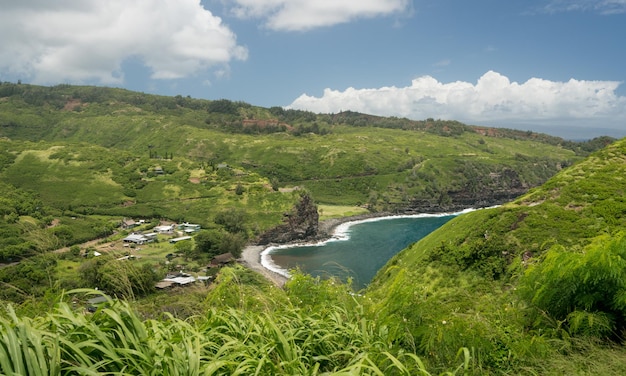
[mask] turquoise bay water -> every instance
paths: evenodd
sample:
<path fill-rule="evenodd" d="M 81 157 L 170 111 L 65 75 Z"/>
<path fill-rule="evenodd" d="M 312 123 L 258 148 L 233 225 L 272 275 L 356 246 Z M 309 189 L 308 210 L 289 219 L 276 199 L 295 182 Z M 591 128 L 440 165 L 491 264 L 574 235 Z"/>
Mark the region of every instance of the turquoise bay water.
<path fill-rule="evenodd" d="M 388 217 L 344 224 L 338 227 L 333 238 L 328 241 L 317 244 L 283 247 L 272 247 L 264 251 L 262 259 L 264 265 L 268 268 L 287 276 L 287 270 L 298 268 L 314 276 L 334 276 L 343 279 L 352 278 L 354 286 L 357 290 L 365 287 L 390 258 L 403 249 L 427 235 L 454 217 L 456 213 L 441 215 L 424 215 L 408 217 Z"/>

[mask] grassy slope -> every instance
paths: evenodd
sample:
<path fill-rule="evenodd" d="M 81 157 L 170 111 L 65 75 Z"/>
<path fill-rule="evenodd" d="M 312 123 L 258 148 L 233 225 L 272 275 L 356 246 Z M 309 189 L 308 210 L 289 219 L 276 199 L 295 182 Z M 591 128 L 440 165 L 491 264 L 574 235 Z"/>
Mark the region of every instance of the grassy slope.
<path fill-rule="evenodd" d="M 619 239 L 626 223 L 626 203 L 624 199 L 626 166 L 626 140 L 621 140 L 581 162 L 561 172 L 546 183 L 511 203 L 492 209 L 478 211 L 459 216 L 416 244 L 397 255 L 380 271 L 367 291 L 367 296 L 376 302 L 375 309 L 382 320 L 406 333 L 405 341 L 413 342 L 419 351 L 432 355 L 435 361 L 450 362 L 457 347 L 464 346 L 473 347 L 485 370 L 501 369 L 516 373 L 525 367 L 543 370 L 539 373 L 584 372 L 611 374 L 623 373 L 624 357 L 612 352 L 602 353 L 610 359 L 601 364 L 585 360 L 585 354 L 603 351 L 588 343 L 576 347 L 563 328 L 572 328 L 572 323 L 553 317 L 544 311 L 541 326 L 532 321 L 532 304 L 521 298 L 516 291 L 521 277 L 528 273 L 527 268 L 540 266 L 547 252 L 586 253 L 596 249 L 594 243 L 606 244 L 607 235 Z M 561 278 L 566 278 L 567 269 L 561 269 Z M 559 287 L 570 289 L 572 285 Z"/>
<path fill-rule="evenodd" d="M 309 189 L 319 203 L 354 205 L 368 203 L 378 209 L 390 209 L 394 204 L 402 206 L 415 199 L 436 201 L 448 192 L 466 189 L 480 190 L 494 182 L 490 174 L 499 174 L 506 170 L 516 171 L 525 186 L 534 186 L 541 183 L 556 172 L 559 165 L 567 165 L 580 158 L 571 150 L 561 148 L 554 138 L 514 134 L 498 137 L 483 136 L 470 127 L 454 122 L 442 124 L 440 132 L 433 132 L 428 124 L 416 130 L 384 129 L 393 119 L 365 117 L 364 126 L 352 126 L 355 120 L 350 117 L 312 115 L 292 119 L 289 125 L 309 127 L 313 124 L 333 133 L 323 136 L 309 133 L 299 136 L 287 132 L 250 135 L 230 133 L 244 118 L 265 119 L 276 117 L 267 109 L 241 105 L 236 115 L 206 111 L 212 102 L 189 99 L 152 96 L 115 89 L 62 86 L 52 88 L 28 87 L 14 89 L 24 90 L 23 94 L 5 97 L 0 103 L 0 135 L 16 140 L 89 143 L 117 150 L 135 159 L 152 152 L 162 156 L 169 153 L 186 161 L 184 168 L 190 168 L 189 163 L 214 165 L 224 163 L 277 180 L 283 185 L 302 185 Z M 453 133 L 445 133 L 453 125 L 460 130 Z M 407 120 L 393 120 L 397 123 L 415 125 Z"/>
<path fill-rule="evenodd" d="M 0 179 L 40 200 L 45 210 L 22 211 L 11 208 L 4 210 L 4 215 L 33 215 L 43 223 L 34 223 L 34 227 L 45 227 L 53 217 L 60 218 L 69 229 L 41 230 L 43 240 L 34 246 L 39 250 L 85 239 L 89 232 L 72 228 L 72 217 L 96 214 L 119 217 L 165 218 L 211 226 L 216 213 L 233 207 L 245 210 L 250 217 L 249 229 L 256 233 L 278 223 L 282 215 L 295 201 L 297 194 L 275 193 L 270 186 L 304 186 L 320 204 L 367 207 L 372 210 L 393 210 L 426 201 L 430 208 L 450 204 L 449 193 L 464 191 L 470 195 L 497 189 L 506 194 L 510 178 L 526 188 L 539 184 L 555 173 L 559 166 L 570 164 L 581 158 L 577 152 L 560 146 L 555 139 L 533 134 L 482 135 L 469 126 L 454 122 L 412 122 L 405 119 L 388 119 L 350 113 L 334 116 L 262 108 L 225 101 L 208 101 L 177 97 L 162 97 L 114 89 L 62 85 L 49 88 L 35 86 L 2 84 L 0 90 L 0 136 L 8 137 L 0 140 Z M 293 128 L 304 131 L 249 134 L 239 128 L 244 118 L 274 119 L 279 116 Z M 91 223 L 94 229 L 109 227 L 108 221 Z M 23 242 L 9 254 L 19 254 L 27 244 Z M 308 128 L 324 130 L 325 135 L 308 132 Z M 163 168 L 165 175 L 154 175 L 154 168 Z M 103 235 L 103 231 L 93 229 L 91 237 Z M 60 239 L 56 231 L 65 232 L 66 239 Z M 11 237 L 23 230 L 13 228 Z M 243 188 L 244 194 L 237 195 L 238 187 Z M 218 169 L 225 162 L 230 168 Z M 470 198 L 469 206 L 478 201 Z M 215 103 L 233 107 L 222 108 Z"/>
<path fill-rule="evenodd" d="M 41 209 L 33 210 L 44 223 L 58 217 L 63 223 L 65 218 L 91 216 L 95 214 L 109 216 L 118 221 L 123 217 L 162 218 L 200 223 L 205 227 L 210 227 L 216 214 L 234 208 L 245 208 L 248 220 L 247 227 L 252 231 L 260 231 L 280 223 L 282 213 L 289 210 L 297 199 L 297 193 L 282 193 L 273 191 L 267 179 L 246 170 L 220 172 L 180 157 L 170 161 L 149 159 L 147 155 L 139 155 L 123 150 L 113 150 L 88 144 L 70 143 L 50 143 L 42 142 L 35 144 L 13 141 L 2 141 L 2 145 L 17 157 L 0 174 L 2 181 L 27 192 L 31 192 L 40 202 Z M 155 176 L 152 170 L 161 165 L 167 173 Z M 244 192 L 238 195 L 235 188 L 240 184 Z M 9 214 L 17 209 L 7 208 L 4 214 Z M 76 236 L 74 240 L 83 241 L 90 239 Z M 99 231 L 92 232 L 92 237 L 100 235 Z M 77 222 L 67 221 L 71 226 Z"/>
<path fill-rule="evenodd" d="M 463 166 L 472 166 L 487 175 L 491 172 L 500 172 L 506 167 L 520 171 L 527 162 L 519 159 L 520 154 L 541 158 L 534 171 L 528 171 L 524 176 L 528 185 L 536 185 L 549 175 L 560 161 L 577 159 L 573 152 L 537 142 L 502 139 L 490 140 L 482 144 L 480 135 L 468 133 L 458 137 L 443 138 L 429 133 L 376 128 L 356 128 L 335 126 L 332 134 L 323 136 L 311 135 L 304 137 L 258 137 L 233 144 L 233 159 L 238 160 L 252 160 L 258 165 L 257 170 L 263 175 L 278 176 L 279 180 L 308 187 L 320 202 L 339 204 L 365 203 L 374 192 L 393 202 L 400 202 L 407 197 L 429 197 L 427 191 L 435 186 L 444 190 L 455 190 L 464 188 L 468 182 L 468 175 L 464 175 Z"/>

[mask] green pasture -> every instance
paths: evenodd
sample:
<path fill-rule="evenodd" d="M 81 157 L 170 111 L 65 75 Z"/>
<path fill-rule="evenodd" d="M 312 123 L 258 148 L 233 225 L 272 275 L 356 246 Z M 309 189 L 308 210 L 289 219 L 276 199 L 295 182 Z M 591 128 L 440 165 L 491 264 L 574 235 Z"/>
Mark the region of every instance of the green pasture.
<path fill-rule="evenodd" d="M 327 205 L 318 205 L 318 210 L 320 222 L 326 219 L 348 217 L 369 213 L 369 211 L 363 207 L 351 206 Z"/>

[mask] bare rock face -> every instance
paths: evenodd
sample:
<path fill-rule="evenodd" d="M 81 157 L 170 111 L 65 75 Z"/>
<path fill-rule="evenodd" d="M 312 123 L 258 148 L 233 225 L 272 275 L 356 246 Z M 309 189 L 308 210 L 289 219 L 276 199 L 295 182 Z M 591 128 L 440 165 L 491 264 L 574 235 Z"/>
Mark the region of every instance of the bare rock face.
<path fill-rule="evenodd" d="M 263 245 L 271 243 L 279 243 L 279 244 L 314 238 L 318 232 L 319 216 L 317 207 L 308 193 L 304 193 L 299 201 L 291 212 L 284 214 L 283 224 L 267 231 L 259 237 L 258 244 Z"/>

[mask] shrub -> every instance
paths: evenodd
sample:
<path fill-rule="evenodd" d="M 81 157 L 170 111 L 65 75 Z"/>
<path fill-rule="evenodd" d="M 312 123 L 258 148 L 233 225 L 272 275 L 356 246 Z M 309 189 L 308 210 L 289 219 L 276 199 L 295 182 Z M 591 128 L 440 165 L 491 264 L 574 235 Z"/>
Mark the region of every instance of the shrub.
<path fill-rule="evenodd" d="M 571 334 L 578 334 L 598 336 L 615 336 L 625 328 L 626 310 L 626 236 L 621 234 L 615 238 L 600 237 L 582 252 L 567 251 L 561 246 L 555 246 L 547 252 L 544 260 L 528 269 L 520 284 L 521 295 L 535 308 L 546 313 L 556 320 L 563 320 Z"/>

